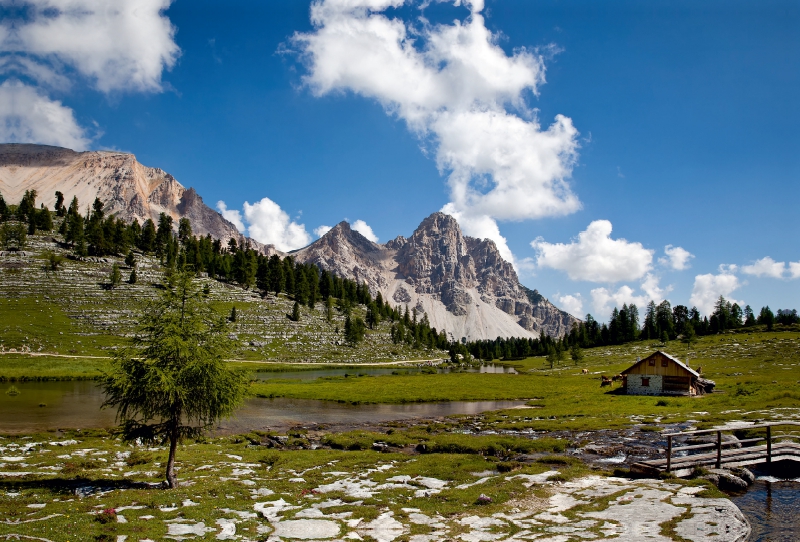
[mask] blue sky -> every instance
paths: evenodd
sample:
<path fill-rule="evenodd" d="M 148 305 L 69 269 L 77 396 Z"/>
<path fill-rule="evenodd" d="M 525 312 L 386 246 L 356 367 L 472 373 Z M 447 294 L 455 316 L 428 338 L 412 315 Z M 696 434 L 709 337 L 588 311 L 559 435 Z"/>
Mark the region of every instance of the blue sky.
<path fill-rule="evenodd" d="M 579 316 L 590 312 L 603 321 L 614 304 L 664 299 L 707 310 L 719 294 L 755 307 L 800 308 L 800 226 L 796 217 L 800 192 L 800 5 L 793 1 L 618 2 L 527 0 L 421 4 L 399 0 L 328 0 L 317 4 L 313 23 L 308 2 L 126 0 L 111 14 L 100 0 L 31 0 L 22 4 L 1 3 L 0 139 L 133 152 L 144 165 L 160 167 L 199 192 L 211 207 L 219 201 L 239 213 L 252 236 L 292 249 L 316 238 L 315 229 L 347 219 L 382 242 L 411 233 L 424 217 L 443 208 L 455 214 L 468 234 L 492 237 L 515 264 L 523 282 Z M 406 41 L 392 43 L 390 32 L 400 32 Z M 84 7 L 79 15 L 66 8 L 76 2 Z"/>

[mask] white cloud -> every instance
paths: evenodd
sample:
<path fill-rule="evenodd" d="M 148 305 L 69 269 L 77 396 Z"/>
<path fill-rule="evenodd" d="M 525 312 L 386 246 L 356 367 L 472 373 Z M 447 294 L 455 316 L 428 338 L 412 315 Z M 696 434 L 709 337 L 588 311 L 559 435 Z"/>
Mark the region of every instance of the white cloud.
<path fill-rule="evenodd" d="M 665 258 L 659 258 L 659 263 L 663 265 L 668 266 L 675 270 L 684 270 L 690 268 L 689 260 L 695 257 L 694 255 L 681 247 L 674 247 L 671 245 L 666 245 L 664 251 L 667 257 Z"/>
<path fill-rule="evenodd" d="M 658 277 L 650 273 L 648 273 L 641 285 L 641 288 L 645 293 L 648 299 L 657 302 L 657 303 L 665 299 L 667 294 L 672 291 L 673 287 L 671 285 L 661 288 L 659 284 L 660 281 Z"/>
<path fill-rule="evenodd" d="M 782 278 L 783 274 L 786 269 L 786 262 L 775 262 L 771 257 L 767 256 L 759 260 L 757 260 L 750 265 L 746 265 L 741 268 L 743 273 L 760 277 Z"/>
<path fill-rule="evenodd" d="M 115 90 L 158 91 L 162 89 L 161 75 L 164 70 L 173 67 L 181 51 L 174 40 L 175 29 L 163 12 L 169 7 L 171 0 L 118 0 L 112 3 L 105 0 L 28 0 L 21 3 L 30 7 L 27 19 L 9 19 L 3 25 L 6 30 L 1 47 L 4 52 L 20 53 L 56 67 L 58 62 L 72 66 L 80 73 L 89 78 L 100 91 L 108 93 Z"/>
<path fill-rule="evenodd" d="M 352 229 L 358 232 L 366 238 L 371 241 L 375 243 L 379 241 L 378 237 L 375 235 L 371 227 L 364 221 L 359 219 L 355 221 L 352 225 Z"/>
<path fill-rule="evenodd" d="M 572 280 L 584 280 L 594 282 L 615 282 L 640 279 L 652 268 L 653 251 L 645 248 L 639 242 L 629 242 L 624 239 L 611 239 L 612 225 L 609 220 L 595 220 L 576 239 L 567 244 L 546 242 L 541 237 L 530 243 L 537 252 L 537 266 L 565 271 Z"/>
<path fill-rule="evenodd" d="M 592 303 L 594 311 L 598 315 L 597 320 L 602 321 L 609 314 L 614 307 L 620 308 L 625 304 L 635 304 L 640 308 L 645 307 L 650 300 L 648 296 L 635 294 L 633 289 L 627 285 L 623 285 L 616 291 L 611 290 L 604 287 L 591 290 Z"/>
<path fill-rule="evenodd" d="M 489 216 L 480 214 L 476 215 L 466 212 L 458 211 L 453 203 L 448 203 L 441 211 L 452 216 L 457 220 L 464 234 L 468 236 L 480 239 L 489 239 L 493 241 L 497 247 L 500 254 L 504 259 L 516 267 L 516 262 L 512 252 L 508 246 L 506 238 L 501 235 L 497 222 Z"/>
<path fill-rule="evenodd" d="M 161 78 L 163 71 L 174 66 L 181 51 L 174 40 L 175 29 L 163 12 L 172 0 L 18 0 L 0 0 L 0 5 L 12 5 L 18 8 L 6 13 L 0 21 L 0 77 L 4 78 L 3 103 L 0 109 L 0 127 L 6 140 L 58 145 L 80 150 L 86 149 L 90 141 L 75 120 L 72 110 L 46 95 L 44 89 L 66 92 L 71 89 L 75 80 L 85 79 L 92 86 L 104 93 L 115 91 L 154 92 L 163 90 Z"/>
<path fill-rule="evenodd" d="M 796 279 L 800 278 L 800 261 L 796 262 L 789 262 L 789 270 L 790 276 L 792 279 Z"/>
<path fill-rule="evenodd" d="M 314 229 L 313 232 L 317 237 L 321 237 L 333 228 L 330 226 L 324 225 L 320 225 L 320 226 Z"/>
<path fill-rule="evenodd" d="M 255 240 L 265 244 L 272 244 L 281 251 L 288 251 L 304 247 L 311 242 L 311 238 L 304 225 L 291 221 L 289 215 L 281 209 L 279 205 L 266 197 L 252 205 L 246 201 L 243 206 L 244 217 L 247 222 L 249 235 Z"/>
<path fill-rule="evenodd" d="M 237 210 L 232 210 L 228 209 L 224 201 L 219 200 L 216 205 L 217 209 L 224 218 L 232 223 L 240 233 L 245 233 L 246 228 L 243 222 L 241 213 Z"/>
<path fill-rule="evenodd" d="M 73 111 L 59 101 L 50 99 L 42 92 L 19 81 L 12 80 L 0 83 L 0 142 L 36 143 L 60 146 L 78 150 L 85 150 L 90 145 L 90 140 L 85 131 L 76 121 Z"/>
<path fill-rule="evenodd" d="M 556 296 L 559 308 L 574 316 L 582 317 L 583 305 L 582 295 L 579 292 L 574 294 L 568 294 L 563 296 L 559 295 Z"/>
<path fill-rule="evenodd" d="M 690 299 L 690 304 L 697 307 L 702 314 L 709 315 L 713 312 L 715 304 L 720 296 L 724 296 L 728 301 L 744 306 L 743 302 L 730 298 L 730 294 L 739 288 L 741 284 L 737 276 L 728 271 L 736 266 L 720 266 L 720 274 L 705 274 L 696 276 L 692 293 Z"/>
<path fill-rule="evenodd" d="M 577 132 L 570 119 L 559 114 L 551 126 L 542 129 L 535 112 L 526 105 L 526 96 L 545 82 L 545 68 L 542 55 L 521 47 L 508 56 L 498 44 L 498 38 L 485 27 L 482 1 L 465 2 L 471 13 L 466 20 L 447 25 L 432 25 L 423 19 L 418 28 L 383 13 L 386 9 L 413 3 L 409 0 L 320 0 L 311 5 L 312 32 L 295 34 L 291 43 L 299 49 L 309 68 L 304 81 L 316 96 L 347 91 L 380 101 L 388 113 L 404 120 L 426 149 L 431 148 L 441 172 L 448 175 L 451 202 L 442 210 L 457 217 L 468 235 L 492 238 L 508 260 L 512 259 L 504 238 L 500 234 L 495 220 L 520 220 L 569 214 L 582 206 L 568 183 L 578 153 Z"/>

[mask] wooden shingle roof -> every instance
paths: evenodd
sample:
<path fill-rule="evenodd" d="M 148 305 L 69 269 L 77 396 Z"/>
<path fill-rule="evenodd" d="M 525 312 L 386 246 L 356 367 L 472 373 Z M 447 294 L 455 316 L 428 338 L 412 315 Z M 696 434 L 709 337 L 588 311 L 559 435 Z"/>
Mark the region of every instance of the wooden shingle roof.
<path fill-rule="evenodd" d="M 632 369 L 641 364 L 649 360 L 650 358 L 659 354 L 667 358 L 689 373 L 693 376 L 698 378 L 701 376 L 697 372 L 692 369 L 687 365 L 678 359 L 662 351 L 657 351 L 649 356 L 638 361 L 633 365 L 627 369 L 621 372 L 621 374 L 625 374 L 629 373 Z"/>

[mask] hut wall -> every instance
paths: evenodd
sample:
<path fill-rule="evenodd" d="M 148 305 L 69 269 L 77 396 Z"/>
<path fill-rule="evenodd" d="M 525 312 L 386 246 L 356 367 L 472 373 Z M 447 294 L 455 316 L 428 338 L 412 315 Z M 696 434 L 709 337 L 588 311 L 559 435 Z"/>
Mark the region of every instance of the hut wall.
<path fill-rule="evenodd" d="M 627 386 L 626 390 L 628 394 L 637 395 L 661 395 L 663 392 L 663 377 L 659 375 L 627 374 Z M 644 385 L 645 381 L 648 385 Z"/>

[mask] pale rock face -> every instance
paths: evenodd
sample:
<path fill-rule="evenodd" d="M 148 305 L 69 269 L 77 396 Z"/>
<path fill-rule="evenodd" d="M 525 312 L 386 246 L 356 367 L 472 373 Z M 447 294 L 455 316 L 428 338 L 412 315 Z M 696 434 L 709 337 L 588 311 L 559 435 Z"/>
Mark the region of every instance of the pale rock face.
<path fill-rule="evenodd" d="M 433 327 L 447 330 L 454 339 L 493 339 L 497 337 L 538 337 L 540 332 L 556 337 L 567 333 L 577 319 L 554 306 L 537 292 L 528 290 L 520 284 L 513 266 L 502 258 L 493 241 L 464 237 L 456 219 L 442 213 L 434 213 L 423 221 L 410 238 L 400 236 L 382 245 L 370 242 L 343 221 L 314 243 L 293 255 L 300 261 L 314 264 L 335 274 L 366 283 L 374 296 L 379 292 L 391 304 L 416 308 L 420 319 L 426 314 Z"/>
<path fill-rule="evenodd" d="M 198 235 L 207 235 L 226 241 L 232 237 L 245 242 L 245 237 L 236 230 L 235 226 L 205 204 L 193 188 L 186 189 L 171 175 L 160 169 L 147 167 L 139 163 L 133 154 L 110 151 L 97 151 L 77 152 L 65 148 L 30 144 L 0 144 L 0 192 L 8 204 L 19 203 L 26 190 L 36 189 L 38 202 L 52 209 L 55 203 L 55 191 L 62 191 L 67 207 L 73 197 L 77 197 L 83 212 L 97 198 L 104 202 L 106 214 L 114 214 L 126 221 L 136 219 L 141 223 L 150 218 L 157 223 L 161 212 L 173 217 L 176 229 L 180 218 L 186 217 L 191 220 L 193 232 Z M 250 245 L 267 253 L 275 252 L 251 239 Z"/>
<path fill-rule="evenodd" d="M 538 337 L 541 332 L 554 337 L 566 334 L 577 319 L 556 307 L 535 291 L 530 291 L 520 284 L 514 268 L 501 257 L 494 242 L 464 236 L 456 220 L 442 213 L 434 213 L 423 221 L 410 238 L 400 236 L 382 245 L 370 241 L 343 221 L 314 243 L 292 254 L 299 262 L 312 263 L 337 275 L 366 283 L 374 297 L 378 292 L 391 304 L 416 309 L 419 318 L 427 317 L 434 328 L 447 330 L 452 339 L 493 339 L 497 337 Z M 108 151 L 77 152 L 59 147 L 27 144 L 0 144 L 0 192 L 8 203 L 19 203 L 25 190 L 36 189 L 38 202 L 53 209 L 56 190 L 64 193 L 66 206 L 76 195 L 83 211 L 98 197 L 105 205 L 106 212 L 127 220 L 157 220 L 161 211 L 172 216 L 176 229 L 180 217 L 190 218 L 194 234 L 211 236 L 226 241 L 232 237 L 268 255 L 281 253 L 272 246 L 265 246 L 241 235 L 232 224 L 206 205 L 193 188 L 186 189 L 171 175 L 160 169 L 143 166 L 132 154 Z"/>

